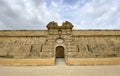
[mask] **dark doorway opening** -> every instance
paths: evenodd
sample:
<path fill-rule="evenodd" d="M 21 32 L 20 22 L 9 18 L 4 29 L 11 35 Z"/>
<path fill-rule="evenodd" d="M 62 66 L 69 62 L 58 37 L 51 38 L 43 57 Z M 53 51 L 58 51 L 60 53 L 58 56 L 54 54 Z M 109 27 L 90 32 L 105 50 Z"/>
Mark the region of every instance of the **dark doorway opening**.
<path fill-rule="evenodd" d="M 56 58 L 64 58 L 64 47 L 60 46 L 56 47 Z"/>

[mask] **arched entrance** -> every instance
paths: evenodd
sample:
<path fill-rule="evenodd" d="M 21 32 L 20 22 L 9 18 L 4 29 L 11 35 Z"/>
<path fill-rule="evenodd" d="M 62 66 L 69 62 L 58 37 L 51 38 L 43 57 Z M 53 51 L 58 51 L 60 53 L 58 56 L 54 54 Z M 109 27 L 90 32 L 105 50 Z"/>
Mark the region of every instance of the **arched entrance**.
<path fill-rule="evenodd" d="M 56 49 L 56 58 L 64 58 L 64 47 L 62 46 L 57 46 Z"/>

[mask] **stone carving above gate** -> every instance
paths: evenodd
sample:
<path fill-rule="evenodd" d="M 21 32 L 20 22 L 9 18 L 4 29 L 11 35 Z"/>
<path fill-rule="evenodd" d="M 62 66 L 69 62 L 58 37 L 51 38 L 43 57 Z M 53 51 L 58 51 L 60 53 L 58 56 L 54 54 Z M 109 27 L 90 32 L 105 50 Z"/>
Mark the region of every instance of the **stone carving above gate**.
<path fill-rule="evenodd" d="M 62 26 L 58 26 L 58 24 L 57 23 L 53 21 L 53 22 L 48 23 L 47 28 L 50 29 L 72 29 L 73 27 L 72 23 L 71 23 L 67 21 L 63 22 Z"/>

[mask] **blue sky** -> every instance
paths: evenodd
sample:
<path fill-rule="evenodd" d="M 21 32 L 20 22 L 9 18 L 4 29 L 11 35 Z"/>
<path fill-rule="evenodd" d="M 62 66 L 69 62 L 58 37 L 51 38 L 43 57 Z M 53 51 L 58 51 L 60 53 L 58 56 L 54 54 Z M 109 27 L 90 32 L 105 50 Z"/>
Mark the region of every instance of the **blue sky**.
<path fill-rule="evenodd" d="M 46 29 L 46 25 L 51 21 L 59 22 L 57 23 L 60 25 L 65 21 L 69 21 L 74 25 L 74 29 L 120 29 L 120 0 L 0 0 L 0 30 L 15 29 L 13 30 L 20 29 Z"/>

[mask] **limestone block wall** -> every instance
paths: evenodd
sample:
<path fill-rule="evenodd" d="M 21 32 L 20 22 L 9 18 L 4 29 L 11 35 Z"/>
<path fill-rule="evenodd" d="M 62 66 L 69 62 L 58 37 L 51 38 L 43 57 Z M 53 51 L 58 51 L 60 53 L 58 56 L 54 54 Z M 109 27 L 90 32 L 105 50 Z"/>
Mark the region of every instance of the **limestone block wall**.
<path fill-rule="evenodd" d="M 29 36 L 33 36 L 31 37 L 36 36 L 47 36 L 48 35 L 48 31 L 46 30 L 1 30 L 0 33 L 1 38 L 2 36 L 6 37 L 4 36 L 9 37 L 18 37 Z"/>
<path fill-rule="evenodd" d="M 6 67 L 6 65 L 13 66 L 13 65 L 18 66 L 24 65 L 26 66 L 33 65 L 31 66 L 35 65 L 33 66 L 39 66 L 43 65 L 43 66 L 47 65 L 50 66 L 55 65 L 55 58 L 33 58 L 27 59 L 29 58 L 25 59 L 10 59 L 6 58 L 8 59 L 0 59 L 0 65 L 3 65 L 1 66 L 5 65 Z"/>
<path fill-rule="evenodd" d="M 92 57 L 95 58 L 110 57 L 120 57 L 119 53 L 120 55 L 120 31 L 116 30 L 110 30 L 112 31 L 108 30 L 105 31 L 104 29 L 103 31 L 97 30 L 96 31 L 94 30 L 95 31 L 91 30 L 85 31 L 86 30 L 83 30 L 79 31 L 74 31 L 72 32 L 73 36 L 73 39 L 77 46 L 78 46 L 79 52 L 75 53 L 78 54 L 75 56 L 83 58 L 85 57 L 86 58 Z"/>
<path fill-rule="evenodd" d="M 46 42 L 47 36 L 47 31 L 43 30 L 45 31 L 41 30 L 40 31 L 34 30 L 30 31 L 29 29 L 29 31 L 19 30 L 15 31 L 17 30 L 7 30 L 3 31 L 0 31 L 0 57 L 3 58 L 32 58 L 30 57 L 34 58 L 39 57 L 39 59 L 42 55 L 42 47 L 45 42 Z"/>
<path fill-rule="evenodd" d="M 41 44 L 45 42 L 46 38 L 47 37 L 0 37 L 0 44 Z"/>
<path fill-rule="evenodd" d="M 44 37 L 0 37 L 0 56 L 7 56 L 5 55 L 14 56 L 16 58 L 20 58 L 29 57 L 28 54 L 32 56 L 33 57 L 39 57 L 40 52 L 42 52 L 42 47 L 41 47 L 44 43 L 46 40 L 46 38 Z M 23 56 L 24 55 L 26 56 Z"/>
<path fill-rule="evenodd" d="M 106 36 L 104 35 L 109 36 L 115 36 L 115 35 L 119 36 L 120 34 L 120 30 L 73 30 L 72 33 L 73 36 Z"/>
<path fill-rule="evenodd" d="M 24 64 L 24 60 L 19 60 L 22 59 L 40 59 L 41 63 L 38 64 L 42 65 L 42 61 L 45 62 L 45 58 L 46 59 L 50 58 L 51 62 L 51 63 L 55 63 L 55 59 L 56 49 L 57 46 L 63 46 L 64 48 L 65 55 L 65 59 L 68 64 L 79 64 L 82 62 L 81 58 L 83 59 L 83 63 L 87 63 L 89 61 L 87 60 L 84 61 L 85 58 L 93 58 L 102 59 L 104 60 L 102 61 L 107 61 L 103 59 L 103 58 L 118 58 L 119 61 L 120 53 L 120 31 L 118 30 L 101 30 L 103 31 L 97 30 L 65 30 L 65 28 L 59 36 L 58 31 L 59 30 L 48 31 L 44 30 L 36 31 L 38 30 L 30 31 L 32 30 L 26 31 L 0 31 L 0 58 L 3 61 L 0 60 L 0 63 L 5 63 L 6 65 L 8 61 L 9 63 L 13 64 L 7 60 L 5 61 L 2 59 L 18 59 L 18 62 L 17 61 L 17 60 L 14 60 L 12 61 L 16 63 L 14 64 L 23 64 L 27 65 L 26 61 L 30 62 L 30 60 L 25 60 L 25 62 Z M 62 43 L 57 43 L 56 40 L 59 37 L 64 39 L 64 42 Z M 89 64 L 93 64 L 95 61 L 91 59 L 92 62 Z M 113 59 L 113 61 L 117 62 L 116 61 L 116 59 L 115 60 Z M 95 63 L 99 62 L 99 60 L 95 60 L 98 61 Z M 100 64 L 101 62 L 102 60 L 100 60 Z M 110 59 L 106 60 L 109 61 L 109 60 Z M 34 61 L 37 62 L 37 60 Z M 31 63 L 32 64 L 35 62 Z M 46 62 L 45 64 L 47 65 Z M 49 32 L 49 34 L 47 33 Z M 110 61 L 112 61 L 111 59 Z M 103 62 L 102 64 L 104 64 Z"/>
<path fill-rule="evenodd" d="M 120 58 L 67 58 L 66 61 L 67 65 L 119 65 L 120 63 Z"/>

